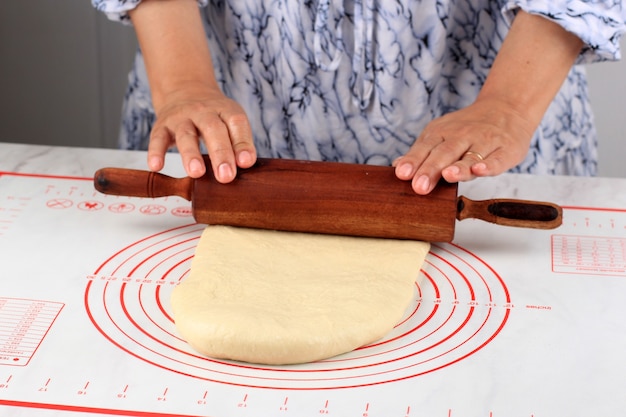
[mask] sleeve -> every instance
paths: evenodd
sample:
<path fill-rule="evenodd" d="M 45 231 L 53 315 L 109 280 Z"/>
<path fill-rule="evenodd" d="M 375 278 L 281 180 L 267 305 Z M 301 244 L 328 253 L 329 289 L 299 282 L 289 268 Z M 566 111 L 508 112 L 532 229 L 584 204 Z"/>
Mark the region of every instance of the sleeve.
<path fill-rule="evenodd" d="M 622 7 L 622 2 L 613 0 L 546 0 L 542 1 L 532 0 L 505 0 L 502 10 L 506 20 L 510 24 L 518 10 L 523 10 L 528 13 L 540 15 L 560 25 L 568 31 L 575 34 L 585 43 L 577 60 L 576 64 L 585 64 L 595 62 L 620 60 L 621 56 L 620 47 L 620 37 L 625 30 L 626 14 Z"/>
<path fill-rule="evenodd" d="M 134 9 L 140 4 L 142 0 L 91 0 L 93 7 L 102 12 L 105 13 L 110 20 L 117 21 L 130 25 L 131 23 L 128 13 L 129 11 Z M 208 0 L 197 0 L 199 7 L 206 7 Z M 170 0 L 175 1 L 177 0 Z"/>

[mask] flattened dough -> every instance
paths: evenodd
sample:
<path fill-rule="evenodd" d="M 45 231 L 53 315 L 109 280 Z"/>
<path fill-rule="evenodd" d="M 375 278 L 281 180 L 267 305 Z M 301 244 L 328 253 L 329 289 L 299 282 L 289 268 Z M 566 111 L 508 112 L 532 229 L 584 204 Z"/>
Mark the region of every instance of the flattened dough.
<path fill-rule="evenodd" d="M 411 302 L 419 272 L 430 247 L 429 243 L 403 240 L 361 238 L 261 230 L 209 225 L 204 231 L 196 250 L 189 275 L 173 291 L 171 303 L 176 326 L 183 338 L 197 351 L 210 357 L 273 365 L 312 362 L 348 352 L 382 338 L 400 321 Z"/>

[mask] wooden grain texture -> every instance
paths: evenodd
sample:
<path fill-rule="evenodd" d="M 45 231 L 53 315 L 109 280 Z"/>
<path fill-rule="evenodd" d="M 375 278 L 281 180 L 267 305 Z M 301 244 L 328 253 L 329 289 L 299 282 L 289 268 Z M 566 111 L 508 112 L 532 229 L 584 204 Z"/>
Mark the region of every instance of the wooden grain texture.
<path fill-rule="evenodd" d="M 499 225 L 507 226 L 542 229 L 553 229 L 562 225 L 562 208 L 555 203 L 512 199 L 493 199 L 477 201 L 471 200 L 461 195 L 458 200 L 458 205 L 457 220 L 463 220 L 469 218 L 473 218 L 482 220 Z"/>
<path fill-rule="evenodd" d="M 431 193 L 425 196 L 415 194 L 409 182 L 397 180 L 392 167 L 279 159 L 260 159 L 252 168 L 240 170 L 233 183 L 221 184 L 214 178 L 209 159 L 205 158 L 208 167 L 206 175 L 199 179 L 173 178 L 154 172 L 113 168 L 103 168 L 94 175 L 94 185 L 97 190 L 107 194 L 147 197 L 158 197 L 176 195 L 191 201 L 194 217 L 200 223 L 288 231 L 369 237 L 448 242 L 453 240 L 456 219 L 474 218 L 501 225 L 545 229 L 557 228 L 562 222 L 562 210 L 557 204 L 532 201 L 505 199 L 474 201 L 462 196 L 457 198 L 457 185 L 441 181 Z"/>
<path fill-rule="evenodd" d="M 270 159 L 260 159 L 253 168 L 239 171 L 237 178 L 231 184 L 218 184 L 210 173 L 195 182 L 193 202 L 193 208 L 197 221 L 209 224 L 222 224 L 257 228 L 330 234 L 435 241 L 449 241 L 453 239 L 456 214 L 456 184 L 441 183 L 429 196 L 419 196 L 413 192 L 409 182 L 397 180 L 392 167 L 371 166 L 356 164 Z"/>
<path fill-rule="evenodd" d="M 189 201 L 192 201 L 192 196 L 194 180 L 188 177 L 184 178 L 174 178 L 155 172 L 131 169 L 113 168 L 104 168 L 97 171 L 94 175 L 94 187 L 102 193 L 111 195 L 153 198 L 171 196 L 179 196 Z"/>

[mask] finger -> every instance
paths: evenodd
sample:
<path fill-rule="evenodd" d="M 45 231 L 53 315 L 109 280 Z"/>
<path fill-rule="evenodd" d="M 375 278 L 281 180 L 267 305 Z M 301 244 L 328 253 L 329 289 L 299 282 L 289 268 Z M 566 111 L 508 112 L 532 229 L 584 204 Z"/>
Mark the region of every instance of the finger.
<path fill-rule="evenodd" d="M 468 181 L 477 177 L 494 176 L 501 174 L 519 163 L 523 160 L 523 156 L 519 156 L 504 150 L 504 148 L 500 148 L 484 156 L 482 160 L 471 154 L 465 154 L 461 160 L 444 169 L 441 174 L 447 181 L 452 182 Z"/>
<path fill-rule="evenodd" d="M 181 157 L 186 171 L 189 176 L 193 178 L 201 177 L 207 171 L 199 148 L 199 137 L 198 132 L 191 120 L 185 120 L 176 127 L 175 132 L 175 138 L 176 146 Z"/>
<path fill-rule="evenodd" d="M 474 168 L 479 166 L 483 167 L 486 166 L 485 161 L 486 160 L 485 153 L 478 152 L 474 150 L 468 150 L 462 155 L 460 159 L 449 166 L 442 169 L 442 177 L 449 182 L 454 182 L 467 181 L 475 178 L 476 176 L 473 170 Z"/>
<path fill-rule="evenodd" d="M 483 162 L 472 165 L 471 170 L 475 176 L 493 176 L 498 175 L 506 171 L 510 168 L 518 164 L 523 160 L 525 156 L 524 154 L 520 154 L 521 156 L 510 154 L 504 151 L 504 149 L 497 149 L 488 156 Z"/>
<path fill-rule="evenodd" d="M 214 175 L 218 182 L 225 183 L 231 182 L 235 178 L 237 169 L 233 147 L 230 139 L 228 130 L 223 120 L 217 114 L 211 113 L 203 115 L 203 118 L 197 122 L 202 137 L 207 149 L 211 163 Z"/>
<path fill-rule="evenodd" d="M 155 125 L 151 132 L 148 147 L 147 161 L 149 169 L 153 171 L 160 171 L 164 165 L 164 157 L 168 149 L 174 141 L 171 134 L 167 128 Z"/>
<path fill-rule="evenodd" d="M 256 152 L 253 140 L 252 130 L 246 114 L 242 110 L 234 113 L 225 113 L 220 115 L 226 126 L 235 155 L 235 160 L 238 166 L 242 168 L 250 168 L 256 161 Z"/>
<path fill-rule="evenodd" d="M 438 180 L 438 176 L 436 175 L 431 176 L 424 174 L 415 175 L 411 183 L 414 192 L 420 195 L 425 195 L 430 193 L 434 188 Z"/>
<path fill-rule="evenodd" d="M 462 152 L 458 147 L 462 146 L 458 141 L 450 141 L 443 139 L 433 148 L 432 148 L 427 156 L 414 172 L 412 179 L 412 188 L 417 194 L 424 195 L 430 193 L 435 187 L 441 178 L 443 169 L 455 161 Z"/>
<path fill-rule="evenodd" d="M 395 173 L 398 178 L 402 180 L 411 180 L 416 174 L 418 169 L 430 155 L 433 150 L 446 141 L 442 136 L 423 135 L 418 138 L 405 155 L 398 158 L 392 164 L 395 168 Z"/>

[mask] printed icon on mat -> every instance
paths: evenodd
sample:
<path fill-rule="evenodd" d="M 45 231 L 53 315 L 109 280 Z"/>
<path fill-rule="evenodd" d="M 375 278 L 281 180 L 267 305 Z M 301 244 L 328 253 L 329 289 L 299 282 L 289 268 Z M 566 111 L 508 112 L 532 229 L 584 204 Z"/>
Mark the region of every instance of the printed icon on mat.
<path fill-rule="evenodd" d="M 127 213 L 131 212 L 135 210 L 135 206 L 133 204 L 129 203 L 114 203 L 116 204 L 112 204 L 108 207 L 110 211 L 116 213 Z"/>
<path fill-rule="evenodd" d="M 56 198 L 47 201 L 45 205 L 49 208 L 56 209 L 65 209 L 70 208 L 73 204 L 72 200 L 60 198 Z"/>
<path fill-rule="evenodd" d="M 104 206 L 104 204 L 100 202 L 96 201 L 83 201 L 78 204 L 78 208 L 81 210 L 86 211 L 96 211 L 101 210 Z"/>
<path fill-rule="evenodd" d="M 186 207 L 179 207 L 172 209 L 171 213 L 175 216 L 180 217 L 190 217 L 193 215 L 192 208 L 188 206 Z"/>
<path fill-rule="evenodd" d="M 168 209 L 164 206 L 156 204 L 148 204 L 150 205 L 145 205 L 140 208 L 140 212 L 143 214 L 150 215 L 159 215 L 165 213 Z"/>

